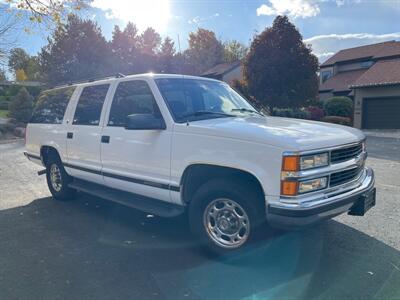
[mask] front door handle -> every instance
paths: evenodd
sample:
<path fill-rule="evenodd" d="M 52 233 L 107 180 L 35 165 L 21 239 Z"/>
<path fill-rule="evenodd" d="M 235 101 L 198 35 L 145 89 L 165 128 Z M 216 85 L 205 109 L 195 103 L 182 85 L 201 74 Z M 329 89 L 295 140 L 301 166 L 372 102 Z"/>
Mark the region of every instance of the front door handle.
<path fill-rule="evenodd" d="M 102 136 L 101 138 L 101 142 L 104 143 L 109 143 L 110 141 L 110 136 Z"/>
<path fill-rule="evenodd" d="M 72 139 L 73 137 L 73 133 L 71 132 L 67 132 L 67 139 Z"/>

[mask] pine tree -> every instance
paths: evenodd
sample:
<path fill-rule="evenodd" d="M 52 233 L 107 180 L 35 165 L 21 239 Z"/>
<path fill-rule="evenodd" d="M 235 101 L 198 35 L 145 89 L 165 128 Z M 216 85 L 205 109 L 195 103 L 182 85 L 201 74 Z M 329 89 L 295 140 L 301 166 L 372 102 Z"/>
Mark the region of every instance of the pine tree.
<path fill-rule="evenodd" d="M 12 97 L 11 103 L 9 105 L 9 115 L 10 117 L 15 119 L 20 122 L 26 123 L 29 121 L 32 114 L 33 106 L 33 98 L 29 93 L 25 87 L 22 87 L 16 96 Z"/>

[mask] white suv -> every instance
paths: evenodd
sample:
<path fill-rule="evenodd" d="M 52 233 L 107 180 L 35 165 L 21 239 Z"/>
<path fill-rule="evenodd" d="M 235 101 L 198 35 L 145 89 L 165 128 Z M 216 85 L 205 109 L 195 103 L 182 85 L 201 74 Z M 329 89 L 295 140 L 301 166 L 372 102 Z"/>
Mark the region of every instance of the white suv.
<path fill-rule="evenodd" d="M 375 204 L 374 174 L 372 170 L 364 166 L 366 156 L 365 137 L 361 131 L 348 127 L 310 121 L 265 116 L 258 112 L 242 97 L 223 82 L 204 78 L 176 75 L 143 74 L 125 77 L 121 76 L 60 87 L 43 92 L 39 98 L 31 121 L 27 127 L 25 155 L 31 160 L 45 166 L 49 188 L 55 199 L 69 200 L 76 190 L 85 192 L 160 216 L 171 217 L 187 212 L 191 228 L 205 244 L 217 251 L 227 251 L 239 248 L 254 236 L 255 229 L 266 223 L 277 226 L 290 227 L 308 224 L 346 212 L 355 215 L 362 215 Z"/>

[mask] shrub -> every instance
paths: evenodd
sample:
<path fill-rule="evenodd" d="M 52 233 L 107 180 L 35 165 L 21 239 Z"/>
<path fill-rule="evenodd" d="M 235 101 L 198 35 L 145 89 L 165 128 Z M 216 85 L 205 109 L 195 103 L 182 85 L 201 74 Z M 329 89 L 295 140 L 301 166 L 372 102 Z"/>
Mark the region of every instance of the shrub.
<path fill-rule="evenodd" d="M 7 101 L 0 101 L 0 110 L 8 110 L 9 108 L 9 103 L 11 102 Z"/>
<path fill-rule="evenodd" d="M 292 118 L 305 119 L 309 119 L 310 117 L 310 115 L 308 111 L 304 109 L 300 109 L 284 108 L 274 108 L 272 112 L 273 117 L 274 116 Z"/>
<path fill-rule="evenodd" d="M 347 97 L 333 97 L 329 99 L 328 99 L 325 105 L 325 111 L 328 116 L 334 116 L 349 117 L 351 118 L 353 114 L 353 103 L 351 99 Z"/>
<path fill-rule="evenodd" d="M 5 124 L 0 124 L 0 133 L 4 134 L 2 135 L 9 134 L 13 133 L 16 127 L 14 124 L 7 123 Z"/>
<path fill-rule="evenodd" d="M 325 114 L 323 109 L 319 107 L 314 106 L 310 106 L 306 108 L 309 113 L 310 117 L 311 120 L 315 120 L 317 121 L 321 120 L 324 116 Z"/>
<path fill-rule="evenodd" d="M 325 116 L 321 121 L 325 122 L 338 124 L 342 125 L 351 126 L 352 124 L 351 119 L 347 117 L 337 116 Z"/>
<path fill-rule="evenodd" d="M 33 98 L 28 92 L 25 88 L 21 88 L 16 96 L 13 97 L 11 102 L 9 105 L 9 115 L 10 117 L 15 119 L 20 122 L 27 123 L 29 120 L 32 114 L 33 106 Z"/>

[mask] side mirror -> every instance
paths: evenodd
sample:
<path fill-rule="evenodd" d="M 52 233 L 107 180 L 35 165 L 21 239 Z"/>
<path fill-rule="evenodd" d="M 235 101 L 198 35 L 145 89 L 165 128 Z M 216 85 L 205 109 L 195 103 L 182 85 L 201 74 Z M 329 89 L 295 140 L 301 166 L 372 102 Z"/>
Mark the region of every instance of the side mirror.
<path fill-rule="evenodd" d="M 130 130 L 162 130 L 166 129 L 166 126 L 164 121 L 161 117 L 159 118 L 156 117 L 152 114 L 133 114 L 127 116 L 126 119 L 125 125 L 125 129 Z"/>

